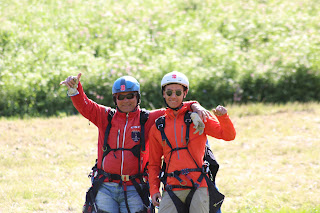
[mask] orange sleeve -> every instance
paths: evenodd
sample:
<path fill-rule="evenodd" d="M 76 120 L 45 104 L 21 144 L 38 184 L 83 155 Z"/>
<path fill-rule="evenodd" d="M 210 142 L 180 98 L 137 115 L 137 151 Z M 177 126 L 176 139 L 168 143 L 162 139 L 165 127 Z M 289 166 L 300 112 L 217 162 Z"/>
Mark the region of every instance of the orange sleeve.
<path fill-rule="evenodd" d="M 163 148 L 161 144 L 161 135 L 159 130 L 157 129 L 155 124 L 154 124 L 151 129 L 149 133 L 149 163 L 148 167 L 149 173 L 149 178 L 150 192 L 151 198 L 155 193 L 159 192 L 160 184 L 159 174 L 161 169 L 161 165 L 162 161 L 161 158 L 163 155 Z"/>
<path fill-rule="evenodd" d="M 216 138 L 218 139 L 222 139 L 226 141 L 230 141 L 235 139 L 236 133 L 236 131 L 233 124 L 228 115 L 229 114 L 224 114 L 226 115 L 218 116 L 217 117 L 218 120 L 217 120 L 213 118 L 208 119 L 206 123 L 205 124 L 205 132 L 206 134 Z"/>
<path fill-rule="evenodd" d="M 187 106 L 188 111 L 193 111 L 191 107 L 193 103 L 194 104 L 200 104 L 196 101 L 187 101 L 182 103 Z"/>

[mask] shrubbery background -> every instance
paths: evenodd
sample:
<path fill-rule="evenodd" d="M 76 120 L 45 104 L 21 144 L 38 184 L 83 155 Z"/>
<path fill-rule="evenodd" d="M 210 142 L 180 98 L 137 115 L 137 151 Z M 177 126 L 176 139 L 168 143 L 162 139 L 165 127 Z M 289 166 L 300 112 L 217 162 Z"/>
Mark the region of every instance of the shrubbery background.
<path fill-rule="evenodd" d="M 0 116 L 22 116 L 57 115 L 62 113 L 73 114 L 75 110 L 66 95 L 66 88 L 59 86 L 60 81 L 71 75 L 83 72 L 82 80 L 85 91 L 88 96 L 99 103 L 112 106 L 111 89 L 114 80 L 123 75 L 132 75 L 140 81 L 143 98 L 141 106 L 149 109 L 164 106 L 160 93 L 160 80 L 165 73 L 175 70 L 185 73 L 191 82 L 188 98 L 198 100 L 204 107 L 211 108 L 219 104 L 258 102 L 282 103 L 292 101 L 320 101 L 320 3 L 316 0 L 303 1 L 299 0 L 241 0 L 237 1 L 221 0 L 160 0 L 156 1 L 146 0 L 99 0 L 95 1 L 73 0 L 49 0 L 45 1 L 27 0 L 1 0 L 0 8 Z"/>

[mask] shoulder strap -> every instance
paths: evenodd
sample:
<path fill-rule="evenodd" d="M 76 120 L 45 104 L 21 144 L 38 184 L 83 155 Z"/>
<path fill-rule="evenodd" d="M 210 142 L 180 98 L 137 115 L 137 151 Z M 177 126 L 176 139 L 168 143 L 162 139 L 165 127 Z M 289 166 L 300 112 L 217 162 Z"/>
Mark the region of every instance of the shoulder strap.
<path fill-rule="evenodd" d="M 160 131 L 162 139 L 162 141 L 166 141 L 167 145 L 172 149 L 172 146 L 169 141 L 164 131 L 165 123 L 165 116 L 163 116 L 159 117 L 156 121 L 156 126 L 159 131 Z"/>
<path fill-rule="evenodd" d="M 192 123 L 191 116 L 191 112 L 187 111 L 185 114 L 184 119 L 184 121 L 187 127 L 186 130 L 186 137 L 185 135 L 186 139 L 186 144 L 190 143 L 189 142 L 189 139 L 190 125 Z"/>
<path fill-rule="evenodd" d="M 110 131 L 112 125 L 111 124 L 112 119 L 116 111 L 116 110 L 111 108 L 108 114 L 108 124 L 105 133 L 103 149 L 104 152 L 103 159 L 111 150 L 108 144 L 108 138 Z M 142 151 L 145 151 L 145 124 L 147 121 L 149 117 L 149 111 L 145 109 L 142 109 L 140 113 L 140 118 L 141 132 L 141 136 L 140 143 L 142 147 Z M 140 152 L 135 149 L 132 149 L 132 151 L 137 157 L 137 153 L 139 153 Z"/>
<path fill-rule="evenodd" d="M 149 117 L 149 113 L 150 113 L 149 111 L 143 108 L 144 109 L 141 109 L 140 113 L 140 117 L 141 133 L 141 137 L 140 142 L 142 149 L 142 151 L 145 151 L 145 124 L 147 121 Z"/>
<path fill-rule="evenodd" d="M 115 109 L 111 108 L 108 114 L 108 124 L 105 132 L 104 143 L 103 148 L 104 152 L 103 159 L 106 156 L 107 152 L 106 153 L 107 148 L 107 145 L 109 133 L 112 125 L 111 124 L 112 119 L 116 111 Z"/>

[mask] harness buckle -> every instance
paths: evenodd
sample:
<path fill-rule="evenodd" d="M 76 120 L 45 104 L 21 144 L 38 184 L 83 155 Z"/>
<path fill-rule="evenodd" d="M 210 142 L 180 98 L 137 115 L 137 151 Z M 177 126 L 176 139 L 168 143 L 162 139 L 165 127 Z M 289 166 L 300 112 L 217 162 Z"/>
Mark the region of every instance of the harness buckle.
<path fill-rule="evenodd" d="M 182 169 L 181 172 L 181 174 L 185 175 L 189 174 L 189 169 L 185 168 L 187 169 Z"/>
<path fill-rule="evenodd" d="M 191 123 L 192 122 L 191 118 L 186 118 L 185 121 L 185 123 Z"/>
<path fill-rule="evenodd" d="M 125 182 L 130 180 L 130 176 L 128 175 L 121 175 L 121 180 Z"/>
<path fill-rule="evenodd" d="M 203 174 L 207 174 L 209 171 L 209 165 L 205 162 L 202 166 L 202 172 Z"/>
<path fill-rule="evenodd" d="M 194 185 L 196 189 L 198 189 L 200 185 L 199 183 L 195 182 Z"/>
<path fill-rule="evenodd" d="M 159 130 L 160 128 L 164 128 L 164 127 L 163 123 L 159 124 L 157 127 Z"/>
<path fill-rule="evenodd" d="M 181 180 L 180 183 L 181 186 L 186 186 L 187 185 L 187 181 L 185 180 Z"/>
<path fill-rule="evenodd" d="M 161 171 L 159 177 L 160 181 L 165 175 L 165 172 L 163 171 Z"/>
<path fill-rule="evenodd" d="M 169 191 L 173 189 L 172 185 L 166 185 L 165 187 L 167 191 Z"/>

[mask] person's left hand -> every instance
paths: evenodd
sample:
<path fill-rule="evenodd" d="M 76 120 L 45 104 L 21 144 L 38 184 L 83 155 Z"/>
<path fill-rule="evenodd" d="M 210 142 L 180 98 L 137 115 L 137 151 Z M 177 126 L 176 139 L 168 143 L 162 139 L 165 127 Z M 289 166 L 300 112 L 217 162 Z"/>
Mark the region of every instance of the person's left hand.
<path fill-rule="evenodd" d="M 199 116 L 203 122 L 206 122 L 208 117 L 212 116 L 210 112 L 210 111 L 207 110 L 199 104 L 195 103 L 191 105 L 191 110 L 192 108 L 193 112 L 196 112 Z"/>
<path fill-rule="evenodd" d="M 227 114 L 227 109 L 224 107 L 220 105 L 219 105 L 215 108 L 217 109 L 213 109 L 214 114 L 217 116 L 221 116 L 225 114 Z"/>

